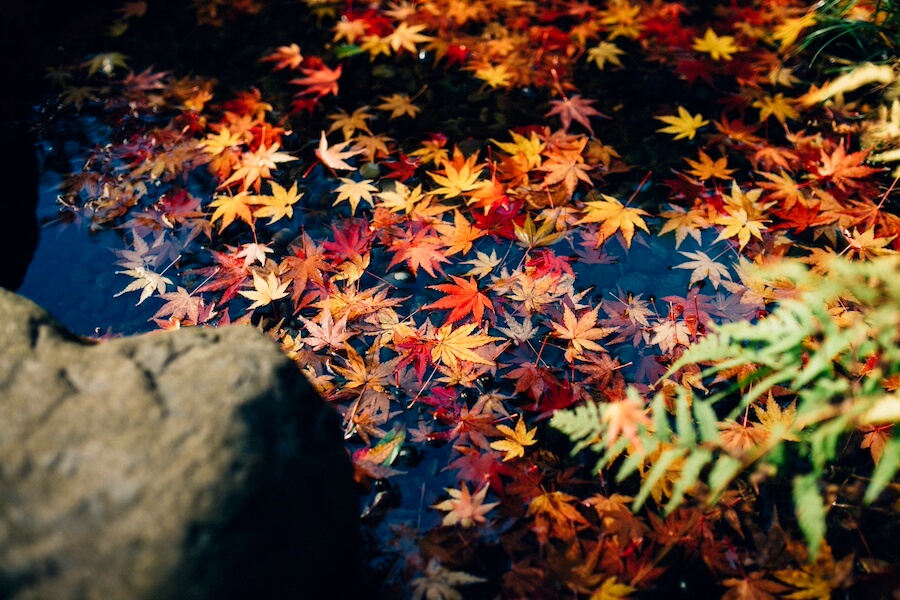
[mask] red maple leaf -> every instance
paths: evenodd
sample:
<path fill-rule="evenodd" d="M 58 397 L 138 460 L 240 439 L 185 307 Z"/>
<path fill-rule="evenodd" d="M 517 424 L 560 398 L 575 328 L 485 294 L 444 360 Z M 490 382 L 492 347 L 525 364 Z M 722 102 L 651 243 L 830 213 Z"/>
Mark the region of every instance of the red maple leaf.
<path fill-rule="evenodd" d="M 338 81 L 342 72 L 342 65 L 339 65 L 333 70 L 323 64 L 317 68 L 302 68 L 301 71 L 306 77 L 291 80 L 290 83 L 297 85 L 304 86 L 304 89 L 298 94 L 302 96 L 311 95 L 318 99 L 330 94 L 338 94 Z"/>
<path fill-rule="evenodd" d="M 499 453 L 460 445 L 454 447 L 461 455 L 444 469 L 449 470 L 458 470 L 456 477 L 461 481 L 466 481 L 480 484 L 486 481 L 490 484 L 491 489 L 497 493 L 503 495 L 503 483 L 499 475 L 513 476 L 513 472 L 506 463 L 501 462 Z"/>
<path fill-rule="evenodd" d="M 485 308 L 492 311 L 494 310 L 491 300 L 483 293 L 479 289 L 474 277 L 470 277 L 468 281 L 462 278 L 450 275 L 454 283 L 439 284 L 428 287 L 442 292 L 447 295 L 423 308 L 425 309 L 452 309 L 444 324 L 449 324 L 459 320 L 471 314 L 475 322 L 481 322 Z"/>
<path fill-rule="evenodd" d="M 414 177 L 417 169 L 421 163 L 420 159 L 408 156 L 401 151 L 398 154 L 398 160 L 386 161 L 381 164 L 389 169 L 389 173 L 385 174 L 382 178 L 387 178 L 396 179 L 402 182 Z"/>

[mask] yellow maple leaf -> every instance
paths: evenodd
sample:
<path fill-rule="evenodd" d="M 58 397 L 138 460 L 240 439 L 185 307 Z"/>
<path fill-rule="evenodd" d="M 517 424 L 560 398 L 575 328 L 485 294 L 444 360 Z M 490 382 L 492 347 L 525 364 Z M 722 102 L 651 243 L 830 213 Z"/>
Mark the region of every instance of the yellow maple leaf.
<path fill-rule="evenodd" d="M 376 106 L 377 109 L 391 112 L 389 119 L 392 120 L 404 116 L 415 118 L 421 110 L 421 108 L 413 104 L 409 96 L 405 94 L 395 93 L 388 97 L 382 96 L 383 103 Z"/>
<path fill-rule="evenodd" d="M 678 112 L 678 116 L 671 115 L 658 117 L 653 117 L 670 125 L 656 130 L 657 132 L 668 133 L 675 135 L 674 140 L 685 138 L 693 140 L 698 129 L 708 124 L 710 121 L 703 119 L 702 114 L 692 115 L 683 107 L 679 105 L 677 108 Z"/>
<path fill-rule="evenodd" d="M 493 449 L 507 453 L 503 458 L 503 462 L 519 457 L 524 457 L 524 450 L 526 446 L 530 446 L 536 444 L 535 435 L 537 428 L 527 429 L 523 419 L 521 415 L 514 429 L 504 424 L 497 425 L 497 429 L 504 434 L 505 439 L 492 442 L 489 446 Z"/>
<path fill-rule="evenodd" d="M 439 361 L 453 369 L 457 369 L 459 359 L 479 364 L 492 365 L 493 363 L 473 351 L 473 349 L 483 346 L 491 342 L 503 339 L 482 333 L 470 335 L 479 325 L 478 323 L 469 323 L 454 330 L 451 325 L 446 325 L 437 330 L 434 335 L 435 344 L 432 350 L 432 359 L 435 363 Z"/>
<path fill-rule="evenodd" d="M 785 98 L 783 93 L 778 93 L 773 96 L 763 95 L 758 99 L 752 103 L 752 106 L 759 109 L 760 113 L 759 121 L 763 122 L 770 116 L 774 116 L 780 123 L 784 124 L 787 119 L 796 120 L 800 118 L 798 111 L 794 108 L 791 100 Z"/>
<path fill-rule="evenodd" d="M 475 77 L 482 80 L 492 88 L 504 88 L 509 87 L 514 75 L 507 68 L 504 64 L 494 65 L 488 64 L 476 68 L 474 73 Z"/>
<path fill-rule="evenodd" d="M 280 282 L 274 273 L 270 272 L 264 280 L 258 273 L 253 273 L 254 290 L 248 291 L 244 290 L 237 292 L 241 295 L 253 301 L 247 310 L 252 310 L 258 307 L 266 306 L 273 301 L 284 297 L 288 295 L 287 288 L 291 280 Z"/>
<path fill-rule="evenodd" d="M 338 198 L 334 201 L 333 206 L 345 200 L 349 202 L 351 207 L 351 214 L 354 214 L 360 202 L 364 200 L 371 206 L 373 205 L 373 192 L 379 192 L 378 188 L 372 185 L 373 180 L 369 179 L 364 179 L 360 181 L 355 181 L 349 178 L 340 178 L 342 184 L 334 189 L 338 194 Z"/>
<path fill-rule="evenodd" d="M 736 45 L 734 36 L 718 36 L 711 28 L 707 28 L 703 38 L 694 38 L 693 49 L 702 52 L 708 53 L 713 60 L 723 60 L 728 61 L 732 59 L 732 54 L 742 51 L 744 48 Z"/>
<path fill-rule="evenodd" d="M 478 179 L 484 168 L 476 168 L 475 161 L 478 155 L 472 155 L 459 167 L 446 160 L 442 162 L 444 169 L 444 175 L 429 171 L 428 175 L 441 187 L 431 190 L 433 194 L 440 195 L 447 199 L 460 196 L 484 187 L 485 182 Z"/>
<path fill-rule="evenodd" d="M 769 221 L 765 219 L 752 219 L 744 208 L 736 208 L 726 205 L 722 208 L 729 214 L 717 217 L 713 222 L 718 225 L 724 225 L 725 227 L 713 243 L 734 237 L 737 237 L 739 244 L 739 249 L 742 250 L 749 243 L 751 236 L 756 238 L 762 240 L 762 230 L 767 228 L 763 224 Z"/>
<path fill-rule="evenodd" d="M 587 57 L 587 62 L 594 62 L 600 70 L 604 69 L 607 62 L 614 65 L 621 67 L 623 66 L 618 57 L 624 53 L 616 44 L 608 42 L 602 41 L 597 46 L 588 50 Z"/>
<path fill-rule="evenodd" d="M 225 187 L 242 179 L 242 190 L 246 190 L 251 186 L 259 192 L 261 180 L 271 178 L 271 170 L 276 169 L 279 163 L 290 162 L 298 159 L 284 152 L 278 152 L 280 144 L 276 142 L 267 148 L 264 143 L 254 152 L 244 152 L 241 156 L 241 166 L 227 179 L 219 187 Z"/>
<path fill-rule="evenodd" d="M 771 391 L 768 395 L 764 408 L 757 404 L 753 406 L 754 411 L 759 422 L 758 428 L 765 432 L 770 437 L 775 436 L 781 439 L 789 441 L 799 441 L 799 437 L 792 431 L 797 411 L 796 402 L 792 402 L 789 406 L 782 408 L 780 404 L 774 400 Z"/>
<path fill-rule="evenodd" d="M 624 583 L 619 583 L 615 575 L 604 580 L 601 586 L 592 593 L 589 600 L 626 600 L 631 597 L 636 592 L 635 588 Z"/>
<path fill-rule="evenodd" d="M 398 53 L 401 49 L 406 50 L 414 54 L 418 52 L 415 44 L 427 42 L 434 40 L 435 38 L 420 33 L 427 26 L 423 24 L 410 26 L 405 22 L 401 22 L 393 32 L 386 37 L 387 41 L 394 53 Z"/>
<path fill-rule="evenodd" d="M 642 209 L 626 207 L 617 198 L 601 193 L 602 200 L 585 202 L 585 216 L 577 223 L 601 223 L 598 239 L 601 243 L 617 232 L 621 232 L 625 240 L 626 247 L 630 248 L 636 226 L 649 234 L 649 230 L 642 217 L 650 214 Z"/>
<path fill-rule="evenodd" d="M 293 206 L 304 194 L 297 191 L 297 184 L 296 180 L 290 189 L 286 189 L 276 182 L 271 180 L 270 184 L 272 195 L 268 196 L 258 196 L 256 198 L 262 206 L 254 211 L 253 216 L 257 218 L 270 217 L 268 224 L 271 224 L 283 218 L 292 218 L 293 214 Z"/>

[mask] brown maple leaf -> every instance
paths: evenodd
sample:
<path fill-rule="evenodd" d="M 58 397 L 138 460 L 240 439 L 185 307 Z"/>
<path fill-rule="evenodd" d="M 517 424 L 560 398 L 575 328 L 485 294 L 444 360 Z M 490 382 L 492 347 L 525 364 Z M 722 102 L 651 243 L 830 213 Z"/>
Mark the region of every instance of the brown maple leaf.
<path fill-rule="evenodd" d="M 588 118 L 593 117 L 611 118 L 590 106 L 595 100 L 584 99 L 578 93 L 571 96 L 549 101 L 553 108 L 544 115 L 546 117 L 554 115 L 559 115 L 563 126 L 563 130 L 567 131 L 571 125 L 573 120 L 584 126 L 590 133 L 593 137 L 594 132 Z"/>

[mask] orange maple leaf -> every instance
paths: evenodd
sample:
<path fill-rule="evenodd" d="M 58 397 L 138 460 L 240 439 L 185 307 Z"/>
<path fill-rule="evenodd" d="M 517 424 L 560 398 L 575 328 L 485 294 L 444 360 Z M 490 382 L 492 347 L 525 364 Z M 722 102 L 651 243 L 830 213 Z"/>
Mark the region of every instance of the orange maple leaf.
<path fill-rule="evenodd" d="M 471 527 L 477 523 L 486 523 L 487 519 L 484 515 L 500 503 L 483 503 L 489 487 L 486 482 L 474 495 L 470 493 L 465 483 L 461 483 L 461 489 L 445 488 L 451 498 L 434 505 L 433 508 L 447 512 L 442 522 L 443 526 L 450 526 L 458 524 L 465 528 Z"/>
<path fill-rule="evenodd" d="M 429 286 L 428 287 L 442 292 L 448 295 L 424 307 L 424 309 L 452 309 L 444 324 L 450 324 L 461 319 L 470 314 L 477 324 L 483 319 L 484 309 L 494 310 L 492 302 L 485 294 L 480 291 L 474 278 L 470 277 L 468 281 L 461 277 L 449 276 L 455 282 Z"/>
<path fill-rule="evenodd" d="M 826 154 L 824 150 L 820 150 L 821 156 L 821 164 L 818 168 L 818 179 L 829 180 L 842 190 L 848 185 L 853 186 L 857 185 L 856 180 L 882 171 L 882 169 L 861 165 L 870 153 L 866 150 L 855 152 L 847 155 L 842 142 L 831 155 Z"/>
<path fill-rule="evenodd" d="M 582 358 L 584 350 L 591 350 L 605 352 L 604 348 L 594 341 L 607 335 L 616 330 L 612 328 L 596 327 L 599 309 L 599 305 L 592 310 L 586 312 L 580 317 L 576 317 L 573 311 L 568 306 L 564 306 L 563 323 L 550 322 L 550 326 L 554 329 L 553 336 L 570 341 L 565 353 L 566 361 L 571 362 L 576 358 Z"/>
<path fill-rule="evenodd" d="M 442 250 L 442 246 L 439 239 L 431 234 L 430 229 L 421 229 L 411 237 L 399 238 L 392 243 L 390 250 L 396 252 L 388 266 L 389 268 L 405 261 L 415 276 L 420 267 L 432 277 L 437 277 L 435 270 L 443 274 L 440 264 L 449 262 Z"/>

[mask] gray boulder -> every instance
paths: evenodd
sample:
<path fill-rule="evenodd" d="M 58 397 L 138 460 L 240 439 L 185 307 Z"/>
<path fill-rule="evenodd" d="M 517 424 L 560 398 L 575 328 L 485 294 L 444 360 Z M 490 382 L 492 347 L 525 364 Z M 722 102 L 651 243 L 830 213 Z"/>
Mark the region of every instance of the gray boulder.
<path fill-rule="evenodd" d="M 0 288 L 0 598 L 32 599 L 279 598 L 333 598 L 358 597 L 358 499 L 353 486 L 351 464 L 341 441 L 339 419 L 273 342 L 251 327 L 193 328 L 90 343 L 70 334 L 39 306 Z"/>

